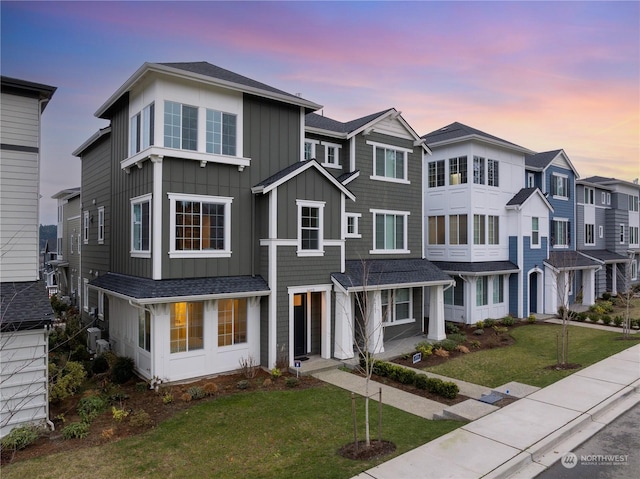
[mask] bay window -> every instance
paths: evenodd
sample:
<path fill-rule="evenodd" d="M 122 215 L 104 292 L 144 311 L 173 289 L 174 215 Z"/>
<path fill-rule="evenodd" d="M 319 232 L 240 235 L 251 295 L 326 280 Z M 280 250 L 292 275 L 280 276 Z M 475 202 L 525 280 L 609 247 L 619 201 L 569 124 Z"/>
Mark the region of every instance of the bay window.
<path fill-rule="evenodd" d="M 198 121 L 198 108 L 170 101 L 165 101 L 164 122 L 164 147 L 197 151 Z"/>
<path fill-rule="evenodd" d="M 450 180 L 449 185 L 466 184 L 467 182 L 467 159 L 466 155 L 461 157 L 453 158 L 449 159 L 449 176 Z"/>
<path fill-rule="evenodd" d="M 481 157 L 474 156 L 473 161 L 473 180 L 474 184 L 485 184 L 485 159 Z"/>
<path fill-rule="evenodd" d="M 449 240 L 450 244 L 455 245 L 466 245 L 468 241 L 467 234 L 467 215 L 449 215 Z"/>
<path fill-rule="evenodd" d="M 499 187 L 499 163 L 497 160 L 487 159 L 487 184 L 490 186 Z"/>
<path fill-rule="evenodd" d="M 214 110 L 206 109 L 206 152 L 210 153 L 235 156 L 236 152 L 237 122 L 236 115 Z"/>
<path fill-rule="evenodd" d="M 486 244 L 486 215 L 474 215 L 474 245 Z"/>
<path fill-rule="evenodd" d="M 444 160 L 439 160 L 437 161 L 433 161 L 428 163 L 428 184 L 429 188 L 439 187 L 445 185 L 445 164 Z"/>

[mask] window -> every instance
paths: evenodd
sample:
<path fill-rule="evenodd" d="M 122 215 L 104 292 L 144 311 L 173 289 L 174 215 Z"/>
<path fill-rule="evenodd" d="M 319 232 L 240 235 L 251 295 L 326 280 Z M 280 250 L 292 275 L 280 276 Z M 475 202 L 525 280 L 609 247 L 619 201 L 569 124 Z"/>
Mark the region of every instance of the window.
<path fill-rule="evenodd" d="M 487 275 L 482 277 L 478 277 L 476 283 L 476 306 L 482 306 L 488 304 L 488 279 Z"/>
<path fill-rule="evenodd" d="M 72 295 L 77 292 L 75 281 L 74 274 L 71 274 L 70 277 L 70 291 Z"/>
<path fill-rule="evenodd" d="M 429 244 L 445 244 L 445 216 L 428 216 L 428 228 L 429 226 L 428 236 Z"/>
<path fill-rule="evenodd" d="M 532 173 L 528 173 L 527 176 L 527 187 L 530 188 L 534 188 L 535 186 L 535 175 Z"/>
<path fill-rule="evenodd" d="M 170 305 L 170 353 L 176 353 L 203 349 L 203 329 L 204 303 L 200 302 L 179 302 Z"/>
<path fill-rule="evenodd" d="M 80 253 L 81 251 L 81 235 L 79 234 L 76 236 L 77 240 L 77 252 Z"/>
<path fill-rule="evenodd" d="M 223 299 L 218 301 L 218 346 L 226 346 L 243 343 L 247 342 L 247 299 Z"/>
<path fill-rule="evenodd" d="M 464 306 L 464 281 L 459 278 L 460 277 L 455 277 L 455 286 L 449 288 L 444 291 L 444 303 L 450 305 L 460 306 Z"/>
<path fill-rule="evenodd" d="M 624 244 L 625 241 L 624 238 L 625 227 L 624 224 L 620 224 L 619 233 L 619 240 L 620 244 Z"/>
<path fill-rule="evenodd" d="M 629 210 L 632 211 L 638 212 L 639 210 L 639 197 L 637 196 L 631 196 L 631 195 L 627 198 L 629 198 Z"/>
<path fill-rule="evenodd" d="M 306 139 L 304 145 L 304 159 L 306 160 L 315 159 L 316 157 L 316 146 L 319 142 L 315 140 L 310 140 Z"/>
<path fill-rule="evenodd" d="M 604 234 L 604 229 L 602 225 L 600 225 L 598 229 L 598 234 L 599 238 L 603 238 Z"/>
<path fill-rule="evenodd" d="M 493 281 L 493 304 L 500 304 L 504 302 L 504 276 L 494 276 Z"/>
<path fill-rule="evenodd" d="M 606 194 L 605 192 L 601 192 L 601 202 L 603 205 L 606 204 Z"/>
<path fill-rule="evenodd" d="M 132 117 L 130 121 L 130 154 L 133 155 L 154 144 L 154 133 L 155 111 L 154 103 L 152 103 Z"/>
<path fill-rule="evenodd" d="M 554 197 L 569 198 L 568 183 L 568 177 L 554 174 L 551 177 L 551 192 Z"/>
<path fill-rule="evenodd" d="M 531 242 L 531 246 L 540 246 L 539 227 L 539 218 L 537 217 L 532 217 L 532 229 Z"/>
<path fill-rule="evenodd" d="M 206 109 L 206 152 L 210 153 L 235 156 L 236 154 L 236 136 L 237 122 L 236 115 L 214 110 Z M 197 121 L 195 124 L 197 129 Z"/>
<path fill-rule="evenodd" d="M 595 243 L 595 225 L 593 224 L 585 224 L 585 244 L 590 245 L 596 244 Z"/>
<path fill-rule="evenodd" d="M 170 257 L 228 257 L 232 254 L 230 248 L 231 206 L 233 198 L 195 195 L 184 195 L 169 193 L 170 205 Z"/>
<path fill-rule="evenodd" d="M 83 240 L 84 244 L 88 244 L 89 238 L 89 211 L 85 211 L 83 217 Z"/>
<path fill-rule="evenodd" d="M 74 236 L 72 233 L 70 236 L 70 241 L 69 246 L 70 250 L 70 254 L 73 254 L 74 252 Z M 60 253 L 61 252 L 61 248 L 59 248 Z"/>
<path fill-rule="evenodd" d="M 403 289 L 387 290 L 381 291 L 382 310 L 383 318 L 383 325 L 399 324 L 414 321 L 412 314 L 412 292 L 410 288 L 401 288 Z"/>
<path fill-rule="evenodd" d="M 334 167 L 340 167 L 340 162 L 339 151 L 340 145 L 328 143 L 324 143 L 325 149 L 325 158 L 324 162 L 325 166 Z"/>
<path fill-rule="evenodd" d="M 407 248 L 407 219 L 409 213 L 405 212 L 379 211 L 371 210 L 374 214 L 374 250 L 371 252 L 409 252 Z"/>
<path fill-rule="evenodd" d="M 88 312 L 89 308 L 88 287 L 88 279 L 84 278 L 83 279 L 82 300 L 83 307 L 84 311 Z"/>
<path fill-rule="evenodd" d="M 479 244 L 486 244 L 486 235 L 485 230 L 486 226 L 485 224 L 486 222 L 485 215 L 474 215 L 474 244 L 478 245 Z"/>
<path fill-rule="evenodd" d="M 310 254 L 322 254 L 323 250 L 323 220 L 324 202 L 316 202 L 297 200 L 298 214 L 298 255 Z"/>
<path fill-rule="evenodd" d="M 98 318 L 102 320 L 104 319 L 104 292 L 102 291 L 98 291 Z"/>
<path fill-rule="evenodd" d="M 585 187 L 584 190 L 584 204 L 595 204 L 595 192 L 593 188 Z"/>
<path fill-rule="evenodd" d="M 609 205 L 611 204 L 611 195 L 612 194 L 608 193 L 606 195 L 606 204 Z"/>
<path fill-rule="evenodd" d="M 552 242 L 554 246 L 569 246 L 569 224 L 568 220 L 562 220 L 553 220 L 552 223 Z"/>
<path fill-rule="evenodd" d="M 489 215 L 487 218 L 488 228 L 488 244 L 495 245 L 499 244 L 499 216 L 493 216 Z"/>
<path fill-rule="evenodd" d="M 151 348 L 150 327 L 150 312 L 145 310 L 139 310 L 138 333 L 138 346 L 142 349 L 150 352 Z"/>
<path fill-rule="evenodd" d="M 465 184 L 467 183 L 467 156 L 462 157 L 454 158 L 449 159 L 449 165 L 450 185 Z"/>
<path fill-rule="evenodd" d="M 633 260 L 631 263 L 631 279 L 632 281 L 636 281 L 638 278 L 638 265 L 637 260 Z"/>
<path fill-rule="evenodd" d="M 629 226 L 629 243 L 635 245 L 639 244 L 639 227 L 635 227 L 631 226 L 630 228 Z"/>
<path fill-rule="evenodd" d="M 135 198 L 131 200 L 131 253 L 150 253 L 150 243 L 151 217 L 150 213 L 151 209 L 151 195 L 143 195 L 145 196 Z"/>
<path fill-rule="evenodd" d="M 487 182 L 488 186 L 492 186 L 497 187 L 499 186 L 499 163 L 497 160 L 487 159 Z"/>
<path fill-rule="evenodd" d="M 485 169 L 484 158 L 474 156 L 473 161 L 473 180 L 474 184 L 485 184 Z"/>
<path fill-rule="evenodd" d="M 98 210 L 98 243 L 103 245 L 104 241 L 104 207 L 99 207 Z"/>
<path fill-rule="evenodd" d="M 374 145 L 375 160 L 374 171 L 374 178 L 380 179 L 381 178 L 407 181 L 407 173 L 406 152 L 400 150 Z"/>
<path fill-rule="evenodd" d="M 449 240 L 450 244 L 455 245 L 465 245 L 468 243 L 467 234 L 467 215 L 449 215 Z"/>
<path fill-rule="evenodd" d="M 444 160 L 428 162 L 428 182 L 430 188 L 444 186 L 445 184 L 445 164 Z"/>
<path fill-rule="evenodd" d="M 169 101 L 165 101 L 164 124 L 164 147 L 189 150 L 197 150 L 198 112 L 198 108 Z"/>
<path fill-rule="evenodd" d="M 360 238 L 361 236 L 359 233 L 359 219 L 362 215 L 358 213 L 347 213 L 346 216 L 347 223 L 346 226 L 346 237 Z"/>
<path fill-rule="evenodd" d="M 85 295 L 80 292 L 82 292 L 81 285 L 81 279 L 80 275 L 78 275 L 77 282 L 77 287 L 76 291 L 78 295 L 81 295 L 84 299 L 84 297 L 88 297 L 88 295 Z M 88 308 L 88 303 L 87 305 L 87 310 Z M 78 302 L 77 304 L 79 304 Z"/>

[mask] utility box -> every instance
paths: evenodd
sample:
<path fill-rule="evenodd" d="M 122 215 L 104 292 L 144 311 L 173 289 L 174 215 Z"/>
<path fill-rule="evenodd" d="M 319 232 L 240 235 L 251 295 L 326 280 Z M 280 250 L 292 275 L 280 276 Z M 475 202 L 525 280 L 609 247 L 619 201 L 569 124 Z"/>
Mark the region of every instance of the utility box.
<path fill-rule="evenodd" d="M 101 330 L 96 327 L 91 327 L 87 329 L 87 349 L 92 353 L 96 351 L 97 345 L 97 341 L 101 339 Z"/>

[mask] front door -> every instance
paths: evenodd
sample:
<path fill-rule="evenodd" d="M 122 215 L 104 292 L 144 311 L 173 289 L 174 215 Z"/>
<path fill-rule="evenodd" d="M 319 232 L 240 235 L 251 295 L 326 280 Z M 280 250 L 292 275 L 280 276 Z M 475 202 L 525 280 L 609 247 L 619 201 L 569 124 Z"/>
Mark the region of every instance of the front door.
<path fill-rule="evenodd" d="M 306 292 L 301 294 L 295 294 L 293 300 L 294 298 L 294 357 L 304 356 L 307 352 L 306 344 L 307 332 L 307 309 L 306 302 L 307 296 Z"/>
<path fill-rule="evenodd" d="M 538 273 L 533 273 L 529 275 L 529 310 L 530 314 L 537 313 L 537 293 Z"/>

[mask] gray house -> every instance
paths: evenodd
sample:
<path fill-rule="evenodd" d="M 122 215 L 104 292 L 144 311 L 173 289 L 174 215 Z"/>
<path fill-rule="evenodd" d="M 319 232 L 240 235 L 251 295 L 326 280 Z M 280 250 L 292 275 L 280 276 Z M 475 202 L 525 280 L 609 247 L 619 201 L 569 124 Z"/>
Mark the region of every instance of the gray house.
<path fill-rule="evenodd" d="M 317 136 L 336 144 L 335 155 L 355 147 L 339 169 L 320 158 L 306 155 L 305 137 L 310 135 L 309 117 L 320 105 L 210 64 L 202 63 L 146 63 L 95 112 L 110 123 L 73 152 L 82 160 L 82 273 L 84 315 L 98 324 L 116 354 L 133 357 L 139 374 L 151 380 L 175 381 L 238 369 L 240 361 L 250 358 L 271 369 L 278 360 L 293 364 L 294 358 L 312 354 L 324 357 L 352 357 L 355 334 L 347 298 L 364 289 L 355 285 L 351 261 L 365 257 L 389 260 L 416 260 L 405 269 L 416 277 L 416 269 L 424 269 L 419 279 L 399 282 L 415 289 L 411 304 L 421 304 L 421 287 L 431 282 L 438 295 L 451 280 L 421 258 L 421 228 L 420 224 L 422 143 L 395 111 L 377 117 L 353 139 L 343 132 L 319 131 Z M 376 149 L 393 146 L 406 175 L 401 182 L 376 182 L 370 178 Z M 385 135 L 382 127 L 390 116 L 399 134 Z M 422 326 L 422 308 L 415 308 L 416 325 Z M 386 274 L 391 266 L 378 263 Z M 398 287 L 396 279 L 384 288 Z M 382 295 L 377 285 L 378 305 Z M 402 216 L 391 212 L 402 208 Z"/>

